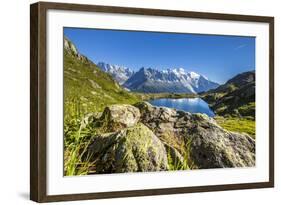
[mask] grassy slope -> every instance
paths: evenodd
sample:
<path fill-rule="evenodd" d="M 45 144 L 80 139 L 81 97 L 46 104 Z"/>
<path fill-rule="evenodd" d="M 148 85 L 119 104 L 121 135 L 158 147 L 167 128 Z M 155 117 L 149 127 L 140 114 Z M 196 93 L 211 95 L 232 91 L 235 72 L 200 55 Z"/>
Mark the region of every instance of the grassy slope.
<path fill-rule="evenodd" d="M 226 117 L 216 116 L 215 119 L 218 124 L 225 129 L 231 131 L 243 133 L 246 133 L 255 138 L 255 122 L 253 119 L 249 118 L 244 118 L 230 117 Z"/>
<path fill-rule="evenodd" d="M 83 175 L 89 173 L 88 167 L 93 166 L 86 160 L 82 160 L 82 155 L 88 144 L 96 131 L 95 129 L 85 123 L 83 119 L 86 114 L 91 113 L 97 113 L 102 111 L 107 106 L 113 104 L 132 104 L 139 101 L 140 97 L 126 91 L 122 88 L 113 80 L 111 76 L 103 72 L 94 64 L 86 60 L 82 60 L 66 50 L 64 52 L 64 147 L 65 145 L 64 154 L 64 167 L 65 175 L 69 176 L 74 175 Z"/>
<path fill-rule="evenodd" d="M 250 94 L 249 90 L 254 88 L 256 82 L 242 83 L 242 86 L 234 81 L 235 82 L 230 82 L 206 93 L 201 94 L 201 97 L 209 103 L 210 107 L 214 110 L 217 115 L 215 118 L 218 124 L 227 130 L 231 131 L 240 132 L 244 132 L 248 134 L 253 137 L 255 137 L 255 93 Z M 243 78 L 248 76 L 242 74 Z M 238 76 L 234 77 L 237 78 Z"/>
<path fill-rule="evenodd" d="M 122 88 L 113 80 L 111 76 L 107 74 L 102 71 L 94 64 L 86 61 L 82 61 L 65 51 L 64 54 L 64 89 L 65 117 L 73 117 L 73 115 L 78 115 L 80 116 L 86 113 L 95 112 L 100 112 L 107 106 L 113 104 L 120 103 L 124 103 L 131 104 L 139 101 L 139 97 L 133 94 L 126 91 Z"/>
<path fill-rule="evenodd" d="M 211 90 L 205 93 L 201 94 L 202 98 L 206 100 L 210 105 L 210 107 L 214 110 L 216 114 L 221 115 L 229 115 L 238 117 L 245 116 L 250 116 L 255 118 L 255 71 L 250 71 L 239 74 L 235 76 L 224 84 L 213 90 Z"/>
<path fill-rule="evenodd" d="M 253 137 L 255 137 L 255 102 L 252 102 L 248 100 L 243 101 L 243 99 L 238 101 L 240 102 L 239 103 L 235 103 L 232 98 L 228 100 L 222 101 L 222 103 L 216 105 L 215 110 L 217 115 L 216 118 L 215 118 L 218 124 L 227 130 L 232 131 L 239 132 L 243 132 L 248 134 Z M 219 98 L 223 97 L 230 94 L 222 93 L 216 93 L 212 96 L 219 96 Z M 239 113 L 238 115 L 235 113 Z M 216 100 L 219 101 L 219 99 Z"/>

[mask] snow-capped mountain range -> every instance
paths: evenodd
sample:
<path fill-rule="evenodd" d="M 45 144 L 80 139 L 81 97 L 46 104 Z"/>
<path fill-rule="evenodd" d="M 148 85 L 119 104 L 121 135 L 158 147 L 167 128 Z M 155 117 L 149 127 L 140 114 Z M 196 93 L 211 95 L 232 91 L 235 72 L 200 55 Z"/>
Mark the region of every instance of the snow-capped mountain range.
<path fill-rule="evenodd" d="M 104 63 L 98 63 L 97 65 L 103 70 L 111 75 L 119 84 L 128 89 L 134 91 L 150 93 L 170 92 L 179 93 L 197 93 L 217 88 L 219 84 L 211 81 L 206 77 L 202 75 L 198 74 L 194 72 L 186 72 L 183 68 L 160 70 L 149 68 L 141 68 L 139 71 L 135 72 L 129 68 L 122 66 L 112 65 Z"/>
<path fill-rule="evenodd" d="M 127 81 L 134 73 L 134 71 L 126 67 L 117 65 L 112 65 L 107 63 L 101 62 L 100 62 L 96 65 L 104 71 L 108 73 L 121 85 Z"/>

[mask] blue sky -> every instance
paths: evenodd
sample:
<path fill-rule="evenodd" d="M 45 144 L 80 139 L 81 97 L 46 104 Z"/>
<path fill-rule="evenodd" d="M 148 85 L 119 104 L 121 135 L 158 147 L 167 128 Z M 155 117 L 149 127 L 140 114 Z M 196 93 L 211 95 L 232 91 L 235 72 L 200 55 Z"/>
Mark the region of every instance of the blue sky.
<path fill-rule="evenodd" d="M 246 71 L 255 70 L 255 37 L 249 37 L 227 36 L 211 35 L 189 34 L 181 34 L 150 32 L 128 31 L 87 29 L 71 28 L 64 28 L 64 35 L 68 37 L 76 46 L 80 52 L 96 63 L 102 61 L 107 63 L 121 65 L 137 70 L 142 67 L 150 67 L 159 69 L 176 68 L 182 67 L 187 71 L 193 71 L 203 75 L 216 82 L 223 83 L 237 74 Z"/>

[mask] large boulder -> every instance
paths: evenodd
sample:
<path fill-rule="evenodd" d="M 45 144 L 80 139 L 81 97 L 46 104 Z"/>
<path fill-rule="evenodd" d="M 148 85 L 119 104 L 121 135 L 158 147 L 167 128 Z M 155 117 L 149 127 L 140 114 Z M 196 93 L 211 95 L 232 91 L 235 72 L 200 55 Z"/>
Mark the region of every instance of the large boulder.
<path fill-rule="evenodd" d="M 98 121 L 99 122 L 99 126 L 104 128 L 104 131 L 109 132 L 114 132 L 122 129 L 125 128 L 131 127 L 137 124 L 140 118 L 140 113 L 139 109 L 133 106 L 129 105 L 112 105 L 107 107 L 106 107 L 102 115 Z"/>
<path fill-rule="evenodd" d="M 134 105 L 134 106 L 138 108 L 140 110 L 141 116 L 141 120 L 144 122 L 150 122 L 152 119 L 154 123 L 160 122 L 162 123 L 167 122 L 174 122 L 176 119 L 177 111 L 174 109 L 169 108 L 165 107 L 160 107 L 152 106 L 150 103 L 146 102 L 139 102 Z"/>
<path fill-rule="evenodd" d="M 174 169 L 202 169 L 213 168 L 236 167 L 250 167 L 255 166 L 255 140 L 246 134 L 230 132 L 219 126 L 214 119 L 204 114 L 195 114 L 162 107 L 155 107 L 146 102 L 142 102 L 133 106 L 129 105 L 113 105 L 106 108 L 100 118 L 96 119 L 94 126 L 99 125 L 101 129 L 97 129 L 100 134 L 96 134 L 88 147 L 85 155 L 94 164 L 91 169 L 97 173 L 108 173 L 169 170 Z"/>
<path fill-rule="evenodd" d="M 141 114 L 140 121 L 152 130 L 158 138 L 162 140 L 166 144 L 174 148 L 178 151 L 184 156 L 186 151 L 184 147 L 186 131 L 191 127 L 193 123 L 191 119 L 192 118 L 192 114 L 185 112 L 165 107 L 161 107 L 153 106 L 147 102 L 140 102 L 133 105 L 140 109 Z"/>
<path fill-rule="evenodd" d="M 164 107 L 160 107 L 152 106 L 150 103 L 146 102 L 140 102 L 134 105 L 138 108 L 139 108 L 141 114 L 140 121 L 151 129 L 156 135 L 158 137 L 162 139 L 167 143 L 170 144 L 165 139 L 172 141 L 177 141 L 181 140 L 176 138 L 179 137 L 178 129 L 173 125 L 178 121 L 178 115 L 176 110 Z"/>
<path fill-rule="evenodd" d="M 235 167 L 250 167 L 255 166 L 255 140 L 250 137 L 249 135 L 232 132 L 227 131 L 218 125 L 213 118 L 208 117 L 207 115 L 201 114 L 193 114 L 190 120 L 192 126 L 189 126 L 189 128 L 185 133 L 185 140 L 188 145 L 187 150 L 189 158 L 189 163 L 193 166 L 200 169 L 214 168 Z"/>
<path fill-rule="evenodd" d="M 250 167 L 255 166 L 255 140 L 250 137 L 249 135 L 232 132 L 227 131 L 206 119 L 203 121 L 201 117 L 201 121 L 198 120 L 198 124 L 191 129 L 186 135 L 187 142 L 189 140 L 188 147 L 189 159 L 191 164 L 200 169 L 216 168 L 235 167 Z"/>
<path fill-rule="evenodd" d="M 153 130 L 157 137 L 163 141 L 166 144 L 176 149 L 183 156 L 187 156 L 190 167 L 203 169 L 208 168 L 231 167 L 248 167 L 255 166 L 255 140 L 246 134 L 237 133 L 228 131 L 219 126 L 214 119 L 204 114 L 192 114 L 190 113 L 167 108 L 155 107 L 146 102 L 142 102 L 134 105 L 139 108 L 141 113 L 140 121 Z"/>
<path fill-rule="evenodd" d="M 142 124 L 138 124 L 134 126 L 112 133 L 103 134 L 95 137 L 88 147 L 88 149 L 85 155 L 92 162 L 94 162 L 94 171 L 97 173 L 111 173 L 134 172 L 159 171 L 168 170 L 168 165 L 167 154 L 165 148 L 163 144 L 154 134 L 149 128 Z"/>

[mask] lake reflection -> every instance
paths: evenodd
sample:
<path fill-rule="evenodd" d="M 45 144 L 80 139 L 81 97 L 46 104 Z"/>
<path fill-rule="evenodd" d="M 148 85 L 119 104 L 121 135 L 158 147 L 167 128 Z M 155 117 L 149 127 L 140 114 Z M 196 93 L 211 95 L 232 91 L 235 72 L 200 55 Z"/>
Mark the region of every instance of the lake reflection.
<path fill-rule="evenodd" d="M 204 113 L 211 117 L 213 117 L 215 116 L 214 112 L 210 109 L 209 105 L 203 100 L 200 98 L 187 98 L 177 99 L 164 98 L 160 99 L 156 99 L 148 101 L 150 103 L 155 106 L 159 106 L 171 108 L 174 108 L 178 110 L 181 110 L 192 113 Z"/>

